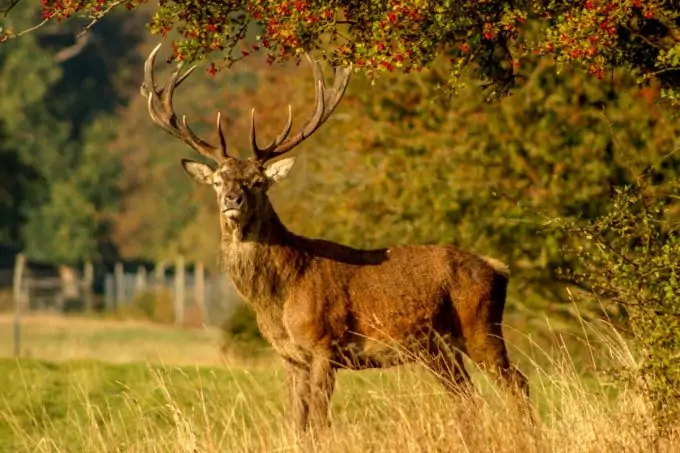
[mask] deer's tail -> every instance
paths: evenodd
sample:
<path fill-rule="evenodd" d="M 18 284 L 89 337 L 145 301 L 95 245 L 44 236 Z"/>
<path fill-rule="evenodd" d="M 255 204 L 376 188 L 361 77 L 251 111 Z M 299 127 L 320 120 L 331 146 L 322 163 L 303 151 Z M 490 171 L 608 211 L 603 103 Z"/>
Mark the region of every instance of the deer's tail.
<path fill-rule="evenodd" d="M 499 260 L 486 256 L 481 257 L 486 263 L 492 267 L 497 274 L 503 277 L 507 280 L 510 276 L 510 270 L 509 266 L 505 263 Z"/>

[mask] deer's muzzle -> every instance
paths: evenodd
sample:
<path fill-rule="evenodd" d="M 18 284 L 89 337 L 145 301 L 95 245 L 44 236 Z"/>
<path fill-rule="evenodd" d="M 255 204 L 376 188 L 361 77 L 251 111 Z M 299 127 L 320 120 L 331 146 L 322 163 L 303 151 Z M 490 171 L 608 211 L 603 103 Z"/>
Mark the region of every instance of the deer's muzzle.
<path fill-rule="evenodd" d="M 237 218 L 241 215 L 245 202 L 245 198 L 242 194 L 234 195 L 233 194 L 229 196 L 225 195 L 222 200 L 222 204 L 221 209 L 222 214 L 229 218 Z"/>

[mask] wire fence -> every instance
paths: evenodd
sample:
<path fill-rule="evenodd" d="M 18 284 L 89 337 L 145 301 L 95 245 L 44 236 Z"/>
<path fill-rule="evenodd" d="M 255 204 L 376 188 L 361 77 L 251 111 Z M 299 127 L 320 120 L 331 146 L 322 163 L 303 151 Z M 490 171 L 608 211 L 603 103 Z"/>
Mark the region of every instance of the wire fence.
<path fill-rule="evenodd" d="M 242 301 L 224 273 L 219 272 L 211 273 L 206 271 L 202 263 L 186 263 L 181 255 L 174 262 L 148 263 L 128 263 L 118 262 L 108 266 L 101 264 L 95 267 L 92 263 L 85 263 L 79 267 L 47 265 L 27 262 L 23 255 L 19 254 L 13 270 L 0 270 L 0 288 L 12 285 L 16 317 L 31 311 L 74 312 L 112 312 L 134 309 L 151 311 L 156 307 L 163 305 L 174 323 L 179 326 L 196 325 L 220 326 Z"/>

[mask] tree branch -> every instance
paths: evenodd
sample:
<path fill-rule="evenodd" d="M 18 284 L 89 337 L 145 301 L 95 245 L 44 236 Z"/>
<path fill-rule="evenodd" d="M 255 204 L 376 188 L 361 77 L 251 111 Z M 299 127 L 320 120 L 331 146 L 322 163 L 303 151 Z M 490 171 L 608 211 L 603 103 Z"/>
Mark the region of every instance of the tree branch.
<path fill-rule="evenodd" d="M 53 58 L 56 63 L 61 63 L 70 59 L 76 56 L 81 53 L 90 41 L 90 35 L 84 35 L 80 34 L 76 36 L 76 40 L 74 44 L 59 51 L 55 54 Z"/>
<path fill-rule="evenodd" d="M 4 15 L 6 17 L 7 17 L 9 13 L 21 0 L 11 0 L 11 2 L 9 6 L 7 8 L 1 9 L 0 10 Z"/>
<path fill-rule="evenodd" d="M 49 19 L 44 19 L 43 21 L 34 26 L 27 29 L 25 29 L 20 32 L 10 36 L 12 38 L 16 38 L 28 33 L 32 32 L 40 28 L 49 22 Z"/>
<path fill-rule="evenodd" d="M 127 0 L 119 0 L 112 3 L 104 10 L 96 13 L 93 17 L 90 23 L 89 23 L 76 35 L 78 38 L 85 35 L 89 29 L 93 28 L 92 27 L 109 13 L 116 7 L 124 3 Z"/>
<path fill-rule="evenodd" d="M 633 35 L 641 39 L 651 46 L 664 50 L 667 50 L 673 47 L 676 43 L 680 43 L 680 29 L 675 25 L 674 21 L 663 16 L 657 14 L 647 20 L 655 21 L 663 28 L 666 33 L 665 35 L 653 36 L 646 35 L 643 30 L 643 26 L 640 22 L 639 18 L 634 18 L 628 25 L 624 25 Z"/>

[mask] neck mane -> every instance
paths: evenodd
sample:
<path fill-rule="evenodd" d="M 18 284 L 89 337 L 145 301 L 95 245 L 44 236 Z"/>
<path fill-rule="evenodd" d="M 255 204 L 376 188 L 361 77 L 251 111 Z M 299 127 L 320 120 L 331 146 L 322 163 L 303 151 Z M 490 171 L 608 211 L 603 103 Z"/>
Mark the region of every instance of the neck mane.
<path fill-rule="evenodd" d="M 243 227 L 233 227 L 227 219 L 220 217 L 222 235 L 221 258 L 222 268 L 229 276 L 234 286 L 241 296 L 257 310 L 263 306 L 280 306 L 290 285 L 302 271 L 307 260 L 306 254 L 294 246 L 297 237 L 285 227 L 268 201 L 263 210 L 259 212 L 256 219 L 251 218 Z"/>

